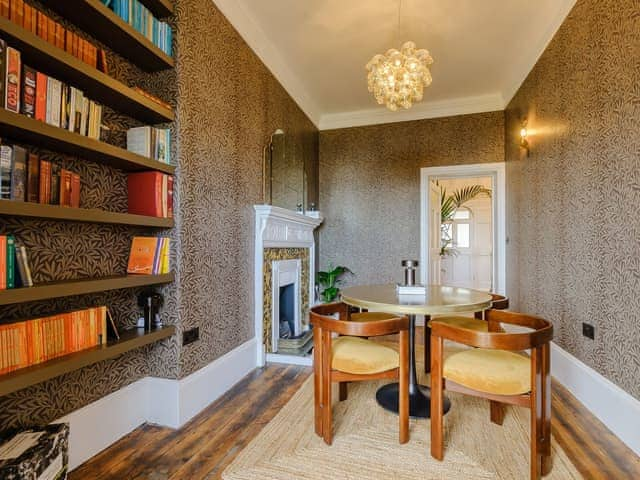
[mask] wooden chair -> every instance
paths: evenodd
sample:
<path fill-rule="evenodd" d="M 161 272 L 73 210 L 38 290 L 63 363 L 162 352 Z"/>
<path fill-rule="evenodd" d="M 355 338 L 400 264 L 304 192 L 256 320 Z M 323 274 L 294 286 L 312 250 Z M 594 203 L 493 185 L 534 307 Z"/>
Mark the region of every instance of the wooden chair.
<path fill-rule="evenodd" d="M 424 365 L 425 373 L 429 373 L 431 368 L 430 363 L 430 339 L 432 323 L 436 321 L 458 327 L 484 332 L 488 331 L 487 323 L 484 317 L 484 311 L 474 312 L 474 318 L 460 315 L 441 316 L 431 319 L 425 318 L 424 343 Z M 499 294 L 490 293 L 492 300 L 492 304 L 491 308 L 495 310 L 502 310 L 507 309 L 509 305 L 509 301 L 507 297 Z"/>
<path fill-rule="evenodd" d="M 332 383 L 338 382 L 340 387 L 340 402 L 347 399 L 347 382 L 362 381 L 378 379 L 397 379 L 399 383 L 399 443 L 406 443 L 409 438 L 409 321 L 407 317 L 396 317 L 384 320 L 361 322 L 348 321 L 349 310 L 347 304 L 335 303 L 315 306 L 310 309 L 310 320 L 313 327 L 314 343 L 314 399 L 315 431 L 330 446 L 332 442 L 332 406 L 331 391 Z M 395 334 L 399 334 L 399 354 L 394 349 L 361 337 L 369 337 Z M 333 332 L 342 336 L 332 338 Z M 338 313 L 339 319 L 329 316 Z"/>
<path fill-rule="evenodd" d="M 540 318 L 519 313 L 488 310 L 485 314 L 489 331 L 481 332 L 437 322 L 432 323 L 431 346 L 431 455 L 438 460 L 443 460 L 443 390 L 447 390 L 489 399 L 490 403 L 490 418 L 492 422 L 501 425 L 504 417 L 504 403 L 530 408 L 531 412 L 530 472 L 531 480 L 537 480 L 551 470 L 551 431 L 550 427 L 551 409 L 550 342 L 553 336 L 553 328 L 550 322 Z M 476 348 L 465 350 L 443 359 L 443 344 L 446 339 Z M 500 323 L 516 325 L 533 329 L 524 333 L 499 333 Z M 531 349 L 530 357 L 517 352 Z"/>

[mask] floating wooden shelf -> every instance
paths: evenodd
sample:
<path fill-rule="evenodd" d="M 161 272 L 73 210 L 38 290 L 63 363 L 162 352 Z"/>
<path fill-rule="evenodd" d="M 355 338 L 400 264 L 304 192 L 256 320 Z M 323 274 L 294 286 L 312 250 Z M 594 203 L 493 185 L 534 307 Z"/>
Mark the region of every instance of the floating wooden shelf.
<path fill-rule="evenodd" d="M 144 36 L 123 20 L 99 0 L 77 0 L 73 1 L 47 0 L 41 0 L 44 4 L 56 11 L 94 37 L 107 45 L 121 55 L 127 58 L 146 71 L 155 71 L 172 68 L 174 64 L 173 58 L 167 55 Z M 158 0 L 149 3 L 160 4 Z"/>
<path fill-rule="evenodd" d="M 0 108 L 0 133 L 12 139 L 52 150 L 82 157 L 87 160 L 98 162 L 129 171 L 155 170 L 171 174 L 175 171 L 175 167 L 133 153 L 121 148 L 49 125 L 43 122 Z"/>
<path fill-rule="evenodd" d="M 168 228 L 172 228 L 174 223 L 172 218 L 162 218 L 140 215 L 111 212 L 102 210 L 64 207 L 52 205 L 6 200 L 0 200 L 0 215 L 5 216 L 17 216 L 70 221 L 88 223 L 115 224 L 147 227 Z"/>
<path fill-rule="evenodd" d="M 8 394 L 99 362 L 116 357 L 127 352 L 172 336 L 175 332 L 175 326 L 167 326 L 147 332 L 140 329 L 127 331 L 120 334 L 120 340 L 109 341 L 106 345 L 95 347 L 68 355 L 36 365 L 11 372 L 0 376 L 0 396 Z"/>
<path fill-rule="evenodd" d="M 152 101 L 118 81 L 81 61 L 75 57 L 43 40 L 37 36 L 5 18 L 0 17 L 0 30 L 7 41 L 21 52 L 23 62 L 32 67 L 82 90 L 89 98 L 146 123 L 154 124 L 173 121 L 174 115 L 172 111 Z"/>
<path fill-rule="evenodd" d="M 152 13 L 152 14 L 158 18 L 164 18 L 173 15 L 174 8 L 172 2 L 168 0 L 140 0 Z"/>
<path fill-rule="evenodd" d="M 60 281 L 38 284 L 31 287 L 0 290 L 0 305 L 7 305 L 42 300 L 122 289 L 164 284 L 174 282 L 174 273 L 158 275 L 130 275 Z"/>

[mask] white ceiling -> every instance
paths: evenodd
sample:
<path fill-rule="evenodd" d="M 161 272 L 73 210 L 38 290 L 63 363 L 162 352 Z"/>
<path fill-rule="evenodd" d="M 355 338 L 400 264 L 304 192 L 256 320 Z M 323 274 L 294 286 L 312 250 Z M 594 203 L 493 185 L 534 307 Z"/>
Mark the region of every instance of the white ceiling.
<path fill-rule="evenodd" d="M 401 28 L 398 35 L 398 0 L 213 0 L 219 8 L 317 126 L 323 129 L 499 110 L 504 108 L 533 66 L 576 0 L 402 0 Z M 435 62 L 432 68 L 433 84 L 425 92 L 425 99 L 408 111 L 390 112 L 378 105 L 367 90 L 365 65 L 373 55 L 401 45 L 406 40 L 413 40 L 419 48 L 428 48 Z"/>

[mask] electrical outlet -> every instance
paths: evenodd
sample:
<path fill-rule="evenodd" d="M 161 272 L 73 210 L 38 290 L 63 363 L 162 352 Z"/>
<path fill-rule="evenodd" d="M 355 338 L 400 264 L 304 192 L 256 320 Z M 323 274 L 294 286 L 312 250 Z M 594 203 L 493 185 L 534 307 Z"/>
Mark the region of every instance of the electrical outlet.
<path fill-rule="evenodd" d="M 593 340 L 595 335 L 595 330 L 593 325 L 585 323 L 582 323 L 582 328 L 583 336 Z"/>
<path fill-rule="evenodd" d="M 199 327 L 196 327 L 191 329 L 183 331 L 183 346 L 193 343 L 198 340 L 199 340 Z"/>

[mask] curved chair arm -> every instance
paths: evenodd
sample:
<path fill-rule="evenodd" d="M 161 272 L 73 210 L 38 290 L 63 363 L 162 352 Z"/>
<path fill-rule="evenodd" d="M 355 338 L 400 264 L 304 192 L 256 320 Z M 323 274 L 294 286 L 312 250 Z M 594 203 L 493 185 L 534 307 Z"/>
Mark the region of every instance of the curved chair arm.
<path fill-rule="evenodd" d="M 325 315 L 333 313 L 339 313 L 340 309 L 339 304 L 330 304 L 328 305 L 318 305 L 310 309 L 310 321 L 314 328 L 317 327 L 325 331 L 329 331 L 344 335 L 352 336 L 369 337 L 394 334 L 409 329 L 409 319 L 405 316 L 368 322 L 354 322 L 336 319 Z"/>
<path fill-rule="evenodd" d="M 432 323 L 432 337 L 439 337 L 457 342 L 471 347 L 517 351 L 535 348 L 550 342 L 553 337 L 553 327 L 551 323 L 541 318 L 512 312 L 505 312 L 493 310 L 486 311 L 490 332 L 481 332 L 467 329 L 463 329 L 442 323 L 437 322 L 436 318 Z M 499 333 L 494 330 L 497 323 L 506 323 L 530 328 L 534 331 L 519 333 Z"/>

